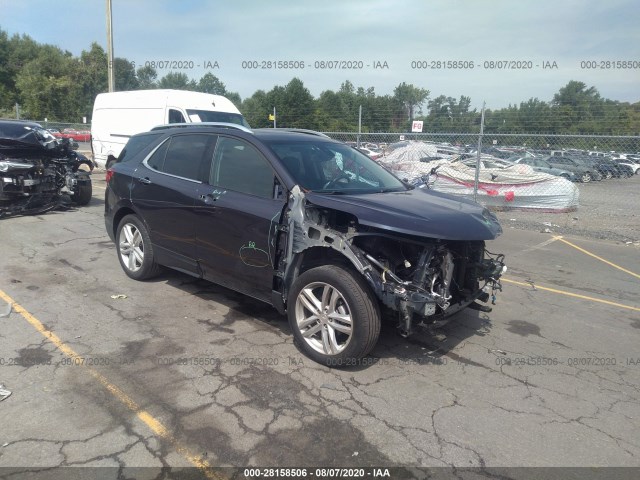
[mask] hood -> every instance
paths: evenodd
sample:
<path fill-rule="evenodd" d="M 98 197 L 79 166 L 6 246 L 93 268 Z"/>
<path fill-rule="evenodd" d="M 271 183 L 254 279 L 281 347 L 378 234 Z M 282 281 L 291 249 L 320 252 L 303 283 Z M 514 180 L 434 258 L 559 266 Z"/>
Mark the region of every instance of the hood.
<path fill-rule="evenodd" d="M 495 215 L 487 209 L 476 203 L 445 194 L 424 189 L 416 189 L 400 192 L 378 193 L 351 195 L 333 195 L 311 192 L 306 193 L 307 202 L 318 206 L 346 212 L 355 216 L 360 224 L 394 232 L 424 237 L 451 240 L 488 240 L 496 238 L 502 231 Z"/>

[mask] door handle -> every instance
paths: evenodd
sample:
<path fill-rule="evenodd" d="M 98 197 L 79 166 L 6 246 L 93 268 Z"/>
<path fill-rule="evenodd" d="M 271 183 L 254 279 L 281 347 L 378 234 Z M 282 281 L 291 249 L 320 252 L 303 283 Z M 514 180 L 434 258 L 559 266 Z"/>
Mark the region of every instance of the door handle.
<path fill-rule="evenodd" d="M 153 182 L 147 177 L 138 177 L 137 180 L 141 183 L 146 184 L 150 184 Z"/>

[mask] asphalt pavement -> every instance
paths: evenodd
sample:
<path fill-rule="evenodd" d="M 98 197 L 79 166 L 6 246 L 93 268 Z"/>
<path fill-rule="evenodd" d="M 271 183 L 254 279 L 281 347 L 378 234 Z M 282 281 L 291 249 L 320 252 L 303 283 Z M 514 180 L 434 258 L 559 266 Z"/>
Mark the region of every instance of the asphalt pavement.
<path fill-rule="evenodd" d="M 435 336 L 423 332 L 407 339 L 398 336 L 392 323 L 384 326 L 379 344 L 365 361 L 345 369 L 328 369 L 310 361 L 296 350 L 286 320 L 270 307 L 210 283 L 171 271 L 150 282 L 134 282 L 123 273 L 104 227 L 104 180 L 94 175 L 94 200 L 85 208 L 0 220 L 0 316 L 10 301 L 12 313 L 0 319 L 0 383 L 12 394 L 0 402 L 0 475 L 51 473 L 58 466 L 106 467 L 113 476 L 155 477 L 170 468 L 190 467 L 206 473 L 206 467 L 305 467 L 317 477 L 328 467 L 403 468 L 401 476 L 421 475 L 409 467 L 475 468 L 501 476 L 505 467 L 639 467 L 640 459 L 640 245 L 510 228 L 487 248 L 505 254 L 508 270 L 492 313 L 465 310 Z M 621 471 L 625 476 L 639 473 L 635 469 Z M 221 470 L 227 478 L 239 472 Z"/>

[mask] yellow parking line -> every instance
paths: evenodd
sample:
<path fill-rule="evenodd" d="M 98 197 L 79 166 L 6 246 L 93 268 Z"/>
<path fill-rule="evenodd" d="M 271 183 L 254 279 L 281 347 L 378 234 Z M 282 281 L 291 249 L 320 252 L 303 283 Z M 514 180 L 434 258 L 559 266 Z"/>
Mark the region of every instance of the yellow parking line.
<path fill-rule="evenodd" d="M 566 240 L 560 236 L 553 237 L 554 238 L 596 259 L 615 268 L 620 270 L 633 276 L 640 279 L 640 275 L 635 273 L 620 266 L 603 258 L 596 255 L 578 246 Z"/>
<path fill-rule="evenodd" d="M 182 455 L 197 468 L 201 469 L 207 478 L 218 480 L 223 478 L 211 470 L 211 464 L 191 452 L 176 439 L 162 423 L 140 407 L 133 399 L 117 386 L 113 384 L 102 374 L 92 368 L 80 363 L 100 384 L 133 413 L 159 437 L 168 442 Z M 71 358 L 81 361 L 82 357 L 62 341 L 58 336 L 48 329 L 36 318 L 4 292 L 0 289 L 0 297 L 6 302 L 13 306 L 13 310 L 19 314 L 41 334 L 52 342 L 62 353 Z"/>
<path fill-rule="evenodd" d="M 605 304 L 617 307 L 631 310 L 640 312 L 640 308 L 622 304 L 587 296 L 547 287 L 544 287 L 537 284 L 529 283 L 525 283 L 513 280 L 507 279 L 502 276 L 501 281 L 504 282 L 521 286 L 530 287 L 539 290 L 547 291 L 568 296 L 582 299 Z"/>

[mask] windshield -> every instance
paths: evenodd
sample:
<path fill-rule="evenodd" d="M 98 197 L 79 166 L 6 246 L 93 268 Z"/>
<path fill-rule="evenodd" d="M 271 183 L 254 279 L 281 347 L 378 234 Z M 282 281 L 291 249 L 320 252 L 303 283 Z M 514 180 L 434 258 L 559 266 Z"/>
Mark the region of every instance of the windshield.
<path fill-rule="evenodd" d="M 301 187 L 316 192 L 340 194 L 354 194 L 393 191 L 403 191 L 408 189 L 402 182 L 373 160 L 346 144 L 329 142 L 318 139 L 317 141 L 266 141 L 279 158 L 284 166 Z"/>
<path fill-rule="evenodd" d="M 242 115 L 238 113 L 234 113 L 217 111 L 186 109 L 191 122 L 217 122 L 232 123 L 242 125 L 250 129 L 250 126 Z"/>

